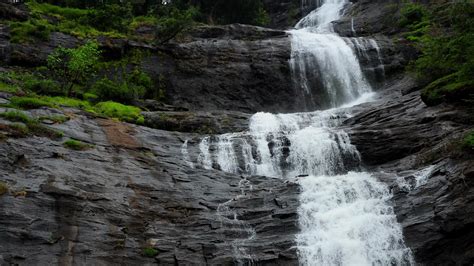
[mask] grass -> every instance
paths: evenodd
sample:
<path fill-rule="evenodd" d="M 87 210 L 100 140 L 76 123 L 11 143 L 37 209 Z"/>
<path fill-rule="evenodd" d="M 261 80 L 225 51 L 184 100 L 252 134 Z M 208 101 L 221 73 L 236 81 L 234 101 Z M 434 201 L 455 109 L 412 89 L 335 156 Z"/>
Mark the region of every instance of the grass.
<path fill-rule="evenodd" d="M 157 254 L 158 256 L 158 252 L 155 248 L 149 247 L 147 247 L 143 249 L 143 254 L 144 256 L 152 258 L 156 256 Z"/>
<path fill-rule="evenodd" d="M 0 117 L 1 117 L 12 122 L 18 122 L 23 124 L 18 124 L 4 125 L 0 128 L 6 131 L 13 137 L 19 137 L 17 138 L 25 137 L 29 135 L 33 135 L 37 136 L 46 137 L 53 139 L 58 139 L 63 137 L 63 133 L 49 128 L 40 124 L 38 120 L 31 118 L 25 114 L 19 111 L 10 111 L 8 112 L 0 113 Z"/>
<path fill-rule="evenodd" d="M 96 112 L 111 118 L 116 118 L 120 120 L 132 123 L 143 124 L 145 118 L 141 114 L 141 109 L 137 107 L 125 105 L 118 103 L 109 101 L 105 102 L 98 103 L 95 107 Z"/>
<path fill-rule="evenodd" d="M 134 30 L 138 29 L 139 27 L 146 26 L 154 26 L 158 25 L 158 20 L 156 17 L 144 16 L 137 16 L 139 17 L 134 17 L 133 20 L 129 26 L 129 29 L 133 31 Z"/>
<path fill-rule="evenodd" d="M 62 115 L 54 115 L 50 116 L 45 116 L 39 117 L 39 121 L 42 121 L 49 120 L 56 124 L 61 124 L 67 122 L 70 118 L 66 116 Z"/>
<path fill-rule="evenodd" d="M 11 106 L 23 109 L 37 109 L 43 107 L 48 107 L 53 108 L 57 106 L 51 102 L 46 100 L 41 97 L 11 97 L 10 102 Z"/>
<path fill-rule="evenodd" d="M 34 120 L 24 113 L 19 111 L 7 111 L 9 112 L 0 113 L 0 117 L 1 117 L 12 122 L 20 122 L 25 124 L 34 123 Z"/>
<path fill-rule="evenodd" d="M 91 148 L 92 146 L 88 144 L 86 144 L 78 140 L 73 139 L 69 139 L 63 143 L 64 147 L 74 150 L 79 151 L 83 151 Z"/>
<path fill-rule="evenodd" d="M 18 86 L 13 85 L 6 83 L 0 81 L 0 92 L 12 93 L 13 94 L 17 93 L 19 90 Z"/>
<path fill-rule="evenodd" d="M 9 188 L 7 184 L 4 182 L 0 181 L 0 196 L 1 196 L 9 192 Z"/>

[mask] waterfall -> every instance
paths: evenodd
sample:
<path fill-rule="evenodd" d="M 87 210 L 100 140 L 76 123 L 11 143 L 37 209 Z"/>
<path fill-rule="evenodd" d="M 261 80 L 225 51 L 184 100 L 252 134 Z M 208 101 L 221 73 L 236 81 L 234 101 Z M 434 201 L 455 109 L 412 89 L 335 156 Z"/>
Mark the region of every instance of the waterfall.
<path fill-rule="evenodd" d="M 370 86 L 363 73 L 356 54 L 349 44 L 347 39 L 341 37 L 334 33 L 332 22 L 339 18 L 343 8 L 349 2 L 346 0 L 327 0 L 321 7 L 312 12 L 298 23 L 295 30 L 290 31 L 291 36 L 292 52 L 290 62 L 292 72 L 293 82 L 297 90 L 304 93 L 299 96 L 308 98 L 306 109 L 310 107 L 320 106 L 326 108 L 338 107 L 345 103 L 353 101 L 365 94 L 369 94 L 371 90 Z"/>
<path fill-rule="evenodd" d="M 260 175 L 299 183 L 301 187 L 300 204 L 298 211 L 300 233 L 296 237 L 299 260 L 302 265 L 414 265 L 411 250 L 405 246 L 401 227 L 390 204 L 391 194 L 388 188 L 369 173 L 363 171 L 360 154 L 351 142 L 348 134 L 340 127 L 343 121 L 351 117 L 351 106 L 370 100 L 372 90 L 360 66 L 357 54 L 363 54 L 369 46 L 377 52 L 381 63 L 380 53 L 376 41 L 342 38 L 334 33 L 331 23 L 339 18 L 348 0 L 325 0 L 317 3 L 319 7 L 298 23 L 295 30 L 290 31 L 292 40 L 292 57 L 290 63 L 296 87 L 309 103 L 325 103 L 326 110 L 289 114 L 257 113 L 251 117 L 248 131 L 205 137 L 199 144 L 200 153 L 195 159 L 197 167 L 220 170 L 245 175 Z M 248 246 L 258 246 L 258 234 L 233 215 L 226 220 L 229 230 L 236 227 L 245 232 L 244 236 L 230 241 L 236 261 L 259 261 L 250 254 L 251 250 Z M 230 201 L 218 208 L 222 217 L 233 213 L 229 205 Z M 192 159 L 188 153 L 183 152 L 187 162 Z"/>

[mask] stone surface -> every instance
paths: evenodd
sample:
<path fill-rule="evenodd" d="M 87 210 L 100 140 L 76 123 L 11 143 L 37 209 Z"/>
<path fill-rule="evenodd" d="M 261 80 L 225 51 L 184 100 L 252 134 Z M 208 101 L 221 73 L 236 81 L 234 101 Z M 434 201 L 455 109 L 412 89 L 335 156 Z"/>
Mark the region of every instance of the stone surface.
<path fill-rule="evenodd" d="M 0 144 L 0 179 L 8 184 L 11 193 L 0 196 L 0 248 L 3 261 L 8 264 L 32 265 L 59 264 L 89 265 L 136 264 L 184 265 L 197 264 L 227 265 L 234 263 L 236 248 L 245 248 L 259 264 L 284 265 L 295 264 L 294 235 L 297 231 L 296 212 L 298 189 L 297 185 L 263 177 L 249 177 L 246 184 L 240 176 L 214 171 L 190 168 L 182 159 L 181 146 L 188 135 L 180 133 L 174 133 L 108 121 L 91 119 L 76 113 L 70 121 L 54 127 L 65 132 L 64 140 L 56 141 L 39 137 L 3 140 Z M 62 143 L 69 136 L 95 146 L 85 151 L 75 151 L 64 148 Z M 153 247 L 159 252 L 155 258 L 148 258 L 142 254 L 145 247 Z M 249 237 L 246 227 L 254 228 L 256 236 L 252 241 L 240 241 Z M 239 221 L 234 222 L 234 212 Z M 241 188 L 247 188 L 244 195 Z"/>
<path fill-rule="evenodd" d="M 244 113 L 232 111 L 221 111 L 217 112 L 147 112 L 143 113 L 145 120 L 145 125 L 152 128 L 160 129 L 169 131 L 190 132 L 205 134 L 221 134 L 233 132 L 239 132 L 248 130 L 248 121 L 251 115 Z"/>

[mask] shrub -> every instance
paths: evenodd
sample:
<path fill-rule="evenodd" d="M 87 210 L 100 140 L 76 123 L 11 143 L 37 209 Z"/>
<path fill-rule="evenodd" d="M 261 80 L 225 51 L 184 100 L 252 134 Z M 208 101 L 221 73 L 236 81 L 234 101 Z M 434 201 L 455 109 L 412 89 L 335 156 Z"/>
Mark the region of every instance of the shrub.
<path fill-rule="evenodd" d="M 123 4 L 110 4 L 102 5 L 98 8 L 92 11 L 88 14 L 86 19 L 88 24 L 95 27 L 99 30 L 103 31 L 107 31 L 111 30 L 121 32 L 125 32 L 128 28 L 127 26 L 129 25 L 132 18 L 132 6 L 128 3 Z"/>
<path fill-rule="evenodd" d="M 47 79 L 38 79 L 34 77 L 33 78 L 29 78 L 24 81 L 23 85 L 24 89 L 37 93 L 47 95 L 60 95 L 64 94 L 57 82 L 53 80 Z"/>
<path fill-rule="evenodd" d="M 132 123 L 139 123 L 144 119 L 141 114 L 141 110 L 137 107 L 124 105 L 119 103 L 109 101 L 107 102 L 102 102 L 96 105 L 95 109 L 97 113 L 102 114 L 108 117 L 115 118 L 124 121 Z"/>
<path fill-rule="evenodd" d="M 10 34 L 11 36 L 10 41 L 14 43 L 19 43 L 32 42 L 36 40 L 41 40 L 45 41 L 49 39 L 50 32 L 52 31 L 53 27 L 49 24 L 47 20 L 41 19 L 32 19 L 22 22 L 14 22 L 10 23 Z"/>
<path fill-rule="evenodd" d="M 95 73 L 100 53 L 98 49 L 98 44 L 95 42 L 89 42 L 84 45 L 74 49 L 63 48 L 59 48 L 49 55 L 47 61 L 47 66 L 53 76 L 61 85 L 61 89 L 66 92 L 66 96 L 72 96 L 72 91 L 74 84 L 80 84 L 87 80 Z"/>
<path fill-rule="evenodd" d="M 123 103 L 131 103 L 132 101 L 143 97 L 145 93 L 145 88 L 141 86 L 132 83 L 122 82 L 121 83 L 110 80 L 106 78 L 103 78 L 95 83 L 92 88 L 92 92 L 97 95 L 99 99 L 104 101 L 111 100 Z"/>
<path fill-rule="evenodd" d="M 152 258 L 156 256 L 159 252 L 154 248 L 150 247 L 147 247 L 143 249 L 143 252 L 144 256 Z"/>
<path fill-rule="evenodd" d="M 63 145 L 64 145 L 64 147 L 74 150 L 81 151 L 86 150 L 92 147 L 90 146 L 92 145 L 86 144 L 78 140 L 72 139 L 68 139 L 70 140 L 65 141 Z"/>
<path fill-rule="evenodd" d="M 10 100 L 10 104 L 13 106 L 24 109 L 35 109 L 43 107 L 48 107 L 53 108 L 56 106 L 55 105 L 47 101 L 40 98 L 30 97 L 12 97 Z"/>

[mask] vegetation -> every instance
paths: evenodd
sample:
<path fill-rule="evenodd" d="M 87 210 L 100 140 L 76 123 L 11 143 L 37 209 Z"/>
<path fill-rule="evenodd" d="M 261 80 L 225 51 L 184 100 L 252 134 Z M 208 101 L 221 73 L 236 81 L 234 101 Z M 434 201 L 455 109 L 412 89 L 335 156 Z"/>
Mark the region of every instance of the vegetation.
<path fill-rule="evenodd" d="M 34 120 L 24 113 L 19 111 L 7 111 L 9 112 L 0 113 L 0 117 L 1 117 L 12 122 L 21 122 L 25 124 L 30 124 L 35 122 Z"/>
<path fill-rule="evenodd" d="M 463 141 L 463 145 L 464 147 L 469 149 L 474 150 L 474 131 L 470 131 L 465 137 Z"/>
<path fill-rule="evenodd" d="M 23 109 L 37 109 L 43 107 L 48 107 L 52 108 L 56 106 L 52 103 L 42 98 L 32 97 L 12 97 L 10 100 L 10 104 L 14 107 L 20 108 Z"/>
<path fill-rule="evenodd" d="M 150 247 L 147 247 L 143 249 L 143 252 L 144 256 L 152 258 L 156 256 L 159 252 L 154 248 Z"/>
<path fill-rule="evenodd" d="M 471 105 L 474 99 L 474 58 L 474 5 L 465 0 L 454 3 L 437 4 L 428 8 L 420 4 L 406 4 L 402 11 L 402 17 L 400 24 L 409 30 L 406 35 L 407 39 L 414 42 L 421 51 L 421 56 L 413 63 L 412 68 L 420 81 L 427 85 L 422 94 L 423 100 L 429 105 L 434 105 L 445 101 Z"/>
<path fill-rule="evenodd" d="M 61 85 L 61 90 L 65 91 L 67 96 L 73 96 L 73 86 L 76 84 L 83 85 L 85 81 L 89 79 L 91 75 L 95 73 L 100 53 L 98 49 L 98 44 L 94 42 L 89 42 L 84 45 L 75 49 L 59 48 L 49 55 L 47 61 L 47 66 L 53 76 Z"/>
<path fill-rule="evenodd" d="M 28 135 L 33 135 L 46 137 L 54 139 L 60 138 L 64 135 L 62 133 L 55 130 L 50 129 L 40 124 L 38 120 L 30 117 L 23 113 L 18 111 L 10 111 L 8 112 L 0 113 L 0 117 L 1 117 L 12 122 L 19 122 L 23 124 L 13 124 L 6 126 L 2 125 L 3 129 L 9 132 L 12 136 L 17 137 L 25 137 Z"/>
<path fill-rule="evenodd" d="M 86 150 L 91 148 L 91 145 L 87 144 L 84 143 L 78 140 L 72 139 L 68 139 L 70 140 L 65 141 L 63 145 L 64 145 L 64 147 L 68 148 L 73 150 L 80 151 Z"/>
<path fill-rule="evenodd" d="M 125 105 L 118 103 L 109 101 L 107 102 L 102 102 L 96 105 L 95 109 L 98 114 L 101 114 L 112 118 L 116 118 L 120 120 L 132 123 L 143 124 L 144 122 L 144 118 L 141 114 L 140 108 L 132 106 Z"/>
<path fill-rule="evenodd" d="M 0 196 L 1 196 L 9 192 L 9 188 L 7 184 L 4 182 L 0 181 Z"/>

